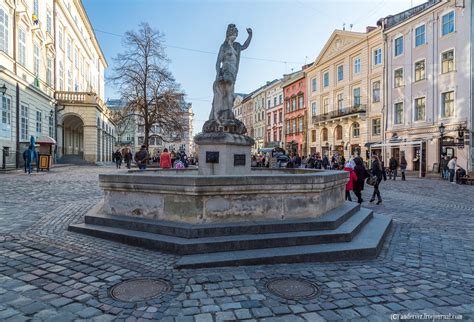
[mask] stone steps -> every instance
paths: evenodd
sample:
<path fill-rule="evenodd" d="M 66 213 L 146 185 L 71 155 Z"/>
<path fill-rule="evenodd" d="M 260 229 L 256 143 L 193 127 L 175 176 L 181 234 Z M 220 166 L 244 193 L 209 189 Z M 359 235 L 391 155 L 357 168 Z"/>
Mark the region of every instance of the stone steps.
<path fill-rule="evenodd" d="M 70 230 L 102 238 L 112 239 L 134 245 L 183 255 L 192 254 L 243 250 L 272 248 L 327 243 L 349 242 L 373 216 L 372 211 L 367 209 L 360 209 L 336 229 L 324 230 L 291 231 L 287 232 L 246 234 L 223 236 L 215 236 L 196 238 L 186 238 L 121 228 L 97 225 L 88 223 L 72 225 L 68 226 Z"/>
<path fill-rule="evenodd" d="M 85 216 L 85 223 L 92 225 L 112 227 L 158 234 L 186 238 L 195 238 L 225 236 L 249 234 L 262 234 L 305 231 L 326 230 L 335 229 L 348 219 L 360 209 L 359 203 L 346 203 L 341 206 L 329 212 L 323 216 L 316 218 L 276 221 L 275 220 L 232 223 L 194 224 L 178 223 L 169 221 L 157 220 L 153 220 L 137 217 L 117 216 L 94 214 L 89 214 Z"/>
<path fill-rule="evenodd" d="M 349 242 L 332 243 L 300 246 L 271 248 L 263 249 L 212 253 L 206 254 L 199 254 L 183 256 L 175 265 L 178 268 L 197 268 L 227 266 L 252 265 L 305 262 L 317 262 L 330 261 L 371 259 L 376 258 L 381 249 L 386 235 L 392 223 L 392 219 L 388 217 L 376 214 L 359 233 Z"/>

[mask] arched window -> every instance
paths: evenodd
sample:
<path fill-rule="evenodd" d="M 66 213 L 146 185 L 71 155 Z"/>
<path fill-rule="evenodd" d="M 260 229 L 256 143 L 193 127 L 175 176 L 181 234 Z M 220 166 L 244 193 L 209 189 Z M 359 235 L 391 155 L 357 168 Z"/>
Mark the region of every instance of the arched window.
<path fill-rule="evenodd" d="M 353 123 L 352 126 L 352 137 L 354 138 L 358 138 L 360 135 L 360 127 L 359 123 Z"/>
<path fill-rule="evenodd" d="M 328 132 L 327 128 L 323 128 L 321 134 L 322 139 L 323 141 L 327 141 L 328 139 Z"/>
<path fill-rule="evenodd" d="M 335 136 L 336 140 L 342 140 L 342 136 L 343 132 L 342 126 L 338 125 L 337 127 L 336 125 L 335 132 Z"/>

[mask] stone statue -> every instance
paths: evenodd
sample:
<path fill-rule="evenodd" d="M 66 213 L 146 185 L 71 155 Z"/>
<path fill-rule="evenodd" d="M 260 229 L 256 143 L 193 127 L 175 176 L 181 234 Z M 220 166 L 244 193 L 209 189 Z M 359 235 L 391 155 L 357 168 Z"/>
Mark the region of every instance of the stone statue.
<path fill-rule="evenodd" d="M 203 132 L 207 133 L 212 132 L 226 132 L 242 134 L 246 134 L 246 129 L 242 122 L 236 119 L 232 111 L 234 100 L 234 87 L 239 67 L 240 57 L 241 51 L 246 49 L 249 45 L 252 37 L 252 29 L 247 27 L 248 37 L 243 45 L 235 41 L 238 35 L 238 30 L 234 24 L 229 24 L 227 29 L 225 41 L 220 48 L 216 64 L 216 78 L 213 85 L 214 99 L 213 97 L 212 109 L 208 120 L 203 127 Z"/>

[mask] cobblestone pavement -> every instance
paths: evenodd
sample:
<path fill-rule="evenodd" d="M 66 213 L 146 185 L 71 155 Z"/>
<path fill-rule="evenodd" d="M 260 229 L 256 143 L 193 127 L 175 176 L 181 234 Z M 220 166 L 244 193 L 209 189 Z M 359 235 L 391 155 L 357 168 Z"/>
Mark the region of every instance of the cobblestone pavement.
<path fill-rule="evenodd" d="M 101 198 L 101 192 L 97 185 L 98 174 L 119 171 L 111 167 L 65 167 L 29 176 L 19 172 L 0 175 L 0 321 L 61 321 L 78 320 L 101 321 L 116 320 L 205 321 L 246 320 L 282 321 L 323 321 L 327 320 L 386 321 L 396 317 L 391 314 L 437 314 L 454 318 L 462 316 L 463 320 L 474 320 L 474 186 L 460 186 L 437 180 L 386 181 L 381 184 L 383 202 L 380 206 L 364 203 L 365 207 L 373 208 L 378 213 L 394 216 L 394 225 L 378 259 L 355 262 L 314 263 L 190 270 L 175 270 L 171 267 L 178 257 L 66 231 L 68 223 L 81 222 L 83 214 Z M 107 291 L 114 284 L 135 277 L 157 277 L 173 283 L 173 290 L 158 303 L 144 302 L 136 304 L 120 302 L 109 297 Z M 285 276 L 308 279 L 321 288 L 321 295 L 315 299 L 298 301 L 286 300 L 270 293 L 264 286 L 272 278 Z M 371 186 L 364 192 L 364 199 L 370 199 Z"/>

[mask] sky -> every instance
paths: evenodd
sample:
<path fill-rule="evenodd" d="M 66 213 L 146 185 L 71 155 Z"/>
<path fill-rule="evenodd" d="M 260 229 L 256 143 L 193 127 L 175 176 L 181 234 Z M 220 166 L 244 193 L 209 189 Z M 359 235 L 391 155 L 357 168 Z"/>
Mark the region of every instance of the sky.
<path fill-rule="evenodd" d="M 370 1 L 308 0 L 117 0 L 82 0 L 109 65 L 106 76 L 110 75 L 113 67 L 113 58 L 123 51 L 121 35 L 130 30 L 137 30 L 140 22 L 147 22 L 153 28 L 164 34 L 166 53 L 170 61 L 168 67 L 186 95 L 186 100 L 193 104 L 194 118 L 194 133 L 200 132 L 203 124 L 208 118 L 213 97 L 212 84 L 215 78 L 215 66 L 218 50 L 225 38 L 226 27 L 230 23 L 235 23 L 239 31 L 238 42 L 243 43 L 247 37 L 246 28 L 250 27 L 253 31 L 252 41 L 248 49 L 243 51 L 235 88 L 236 93 L 249 93 L 271 80 L 281 78 L 283 74 L 298 70 L 306 63 L 313 62 L 335 29 L 342 29 L 345 23 L 345 29 L 364 33 L 366 26 L 375 26 L 379 18 L 400 12 L 424 2 L 419 0 L 376 0 Z M 120 98 L 112 83 L 106 83 L 105 98 Z"/>

